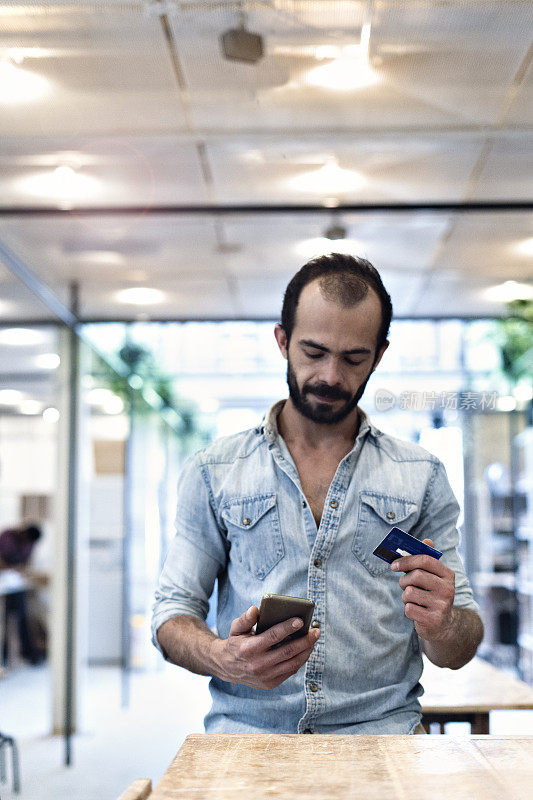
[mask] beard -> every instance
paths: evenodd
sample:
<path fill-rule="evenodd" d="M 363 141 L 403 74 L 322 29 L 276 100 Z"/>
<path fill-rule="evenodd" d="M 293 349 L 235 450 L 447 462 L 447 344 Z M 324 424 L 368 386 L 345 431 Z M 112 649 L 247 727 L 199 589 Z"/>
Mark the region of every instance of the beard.
<path fill-rule="evenodd" d="M 288 358 L 287 377 L 290 397 L 295 408 L 305 417 L 316 423 L 332 425 L 341 422 L 354 410 L 363 394 L 372 371 L 353 395 L 323 383 L 313 384 L 306 384 L 300 389 L 297 382 L 295 374 L 289 359 Z M 334 412 L 331 406 L 316 399 L 313 404 L 308 395 L 318 395 L 336 400 L 344 401 L 340 408 Z"/>

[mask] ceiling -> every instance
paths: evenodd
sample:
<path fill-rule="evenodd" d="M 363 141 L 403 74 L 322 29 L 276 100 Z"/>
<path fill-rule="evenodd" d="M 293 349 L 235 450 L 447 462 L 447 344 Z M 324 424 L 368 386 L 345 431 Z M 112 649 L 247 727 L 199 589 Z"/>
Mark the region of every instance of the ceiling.
<path fill-rule="evenodd" d="M 78 287 L 80 319 L 270 319 L 279 317 L 283 289 L 294 272 L 312 255 L 341 248 L 368 257 L 382 273 L 398 317 L 501 315 L 505 303 L 484 298 L 483 290 L 510 279 L 533 285 L 533 214 L 531 210 L 339 211 L 345 205 L 531 202 L 533 123 L 533 3 L 528 1 L 446 0 L 374 0 L 171 0 L 138 2 L 62 0 L 53 2 L 3 3 L 0 7 L 0 245 L 14 257 L 0 259 L 0 323 L 55 320 L 55 314 L 20 281 L 44 286 L 68 306 L 72 284 Z M 219 39 L 225 30 L 239 26 L 242 9 L 248 29 L 263 36 L 265 55 L 256 65 L 224 59 Z M 117 291 L 135 287 L 157 288 L 163 293 L 154 304 L 118 302 Z M 324 241 L 324 230 L 333 223 L 345 227 L 347 242 Z M 214 206 L 244 206 L 223 214 L 211 213 Z"/>

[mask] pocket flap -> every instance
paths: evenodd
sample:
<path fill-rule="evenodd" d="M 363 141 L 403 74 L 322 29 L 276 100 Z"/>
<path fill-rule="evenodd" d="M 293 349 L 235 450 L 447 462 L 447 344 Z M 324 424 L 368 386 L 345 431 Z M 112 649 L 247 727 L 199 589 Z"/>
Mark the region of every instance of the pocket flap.
<path fill-rule="evenodd" d="M 391 497 L 381 494 L 376 494 L 369 492 L 362 492 L 360 496 L 363 504 L 370 506 L 377 515 L 392 527 L 404 520 L 417 511 L 417 504 L 402 498 Z"/>
<path fill-rule="evenodd" d="M 228 522 L 244 530 L 248 530 L 254 527 L 259 520 L 270 510 L 276 505 L 276 493 L 252 497 L 238 498 L 228 503 L 222 511 L 222 517 Z"/>

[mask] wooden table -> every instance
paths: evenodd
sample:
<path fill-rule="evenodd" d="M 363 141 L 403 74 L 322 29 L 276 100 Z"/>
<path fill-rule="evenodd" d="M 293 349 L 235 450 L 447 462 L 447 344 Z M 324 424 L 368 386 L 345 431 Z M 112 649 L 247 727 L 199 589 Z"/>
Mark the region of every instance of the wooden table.
<path fill-rule="evenodd" d="M 477 657 L 459 670 L 442 669 L 437 667 L 424 657 L 424 669 L 421 681 L 426 693 L 420 698 L 423 712 L 423 722 L 425 726 L 433 722 L 438 722 L 443 733 L 445 722 L 464 721 L 470 722 L 472 734 L 489 734 L 489 711 L 502 710 L 533 709 L 533 689 L 523 682 L 511 677 L 497 668 Z"/>
<path fill-rule="evenodd" d="M 434 800 L 531 800 L 533 789 L 533 737 L 369 736 L 359 735 L 217 735 L 196 734 L 188 737 L 162 779 L 149 796 L 149 800 L 301 800 Z"/>

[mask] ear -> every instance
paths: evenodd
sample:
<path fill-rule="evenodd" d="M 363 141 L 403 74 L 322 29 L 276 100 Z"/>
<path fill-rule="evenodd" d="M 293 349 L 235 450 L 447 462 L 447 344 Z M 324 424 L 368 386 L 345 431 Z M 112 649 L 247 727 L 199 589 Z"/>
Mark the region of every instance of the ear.
<path fill-rule="evenodd" d="M 284 358 L 287 360 L 288 356 L 288 344 L 287 337 L 286 333 L 284 329 L 280 324 L 276 324 L 274 330 L 274 334 L 279 348 Z"/>
<path fill-rule="evenodd" d="M 374 371 L 380 362 L 382 357 L 389 346 L 390 343 L 387 339 L 384 344 L 380 349 L 377 357 L 375 363 L 372 368 L 372 372 Z"/>

